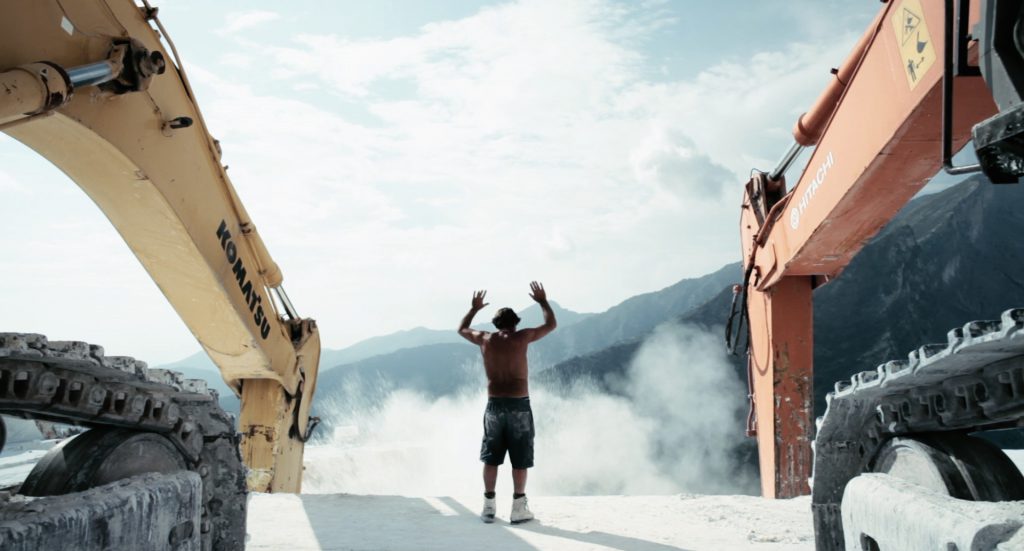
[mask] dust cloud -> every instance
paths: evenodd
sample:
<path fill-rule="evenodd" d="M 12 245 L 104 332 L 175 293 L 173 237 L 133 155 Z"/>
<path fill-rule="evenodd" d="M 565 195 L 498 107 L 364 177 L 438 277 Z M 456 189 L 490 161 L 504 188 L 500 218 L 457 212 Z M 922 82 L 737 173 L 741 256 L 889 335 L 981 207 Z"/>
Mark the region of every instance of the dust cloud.
<path fill-rule="evenodd" d="M 544 388 L 532 382 L 531 397 L 536 427 L 536 467 L 529 472 L 528 492 L 534 495 L 629 495 L 695 493 L 756 493 L 757 477 L 749 462 L 750 447 L 743 435 L 746 390 L 727 360 L 719 337 L 693 328 L 668 324 L 659 328 L 640 346 L 615 394 L 599 391 L 593 383 L 578 383 L 569 388 Z M 481 492 L 479 452 L 485 391 L 433 399 L 398 389 L 378 404 L 359 404 L 354 391 L 341 400 L 334 432 L 327 442 L 307 447 L 304 492 L 311 493 L 385 494 L 418 496 L 475 494 Z M 499 471 L 498 493 L 512 492 L 508 461 Z"/>

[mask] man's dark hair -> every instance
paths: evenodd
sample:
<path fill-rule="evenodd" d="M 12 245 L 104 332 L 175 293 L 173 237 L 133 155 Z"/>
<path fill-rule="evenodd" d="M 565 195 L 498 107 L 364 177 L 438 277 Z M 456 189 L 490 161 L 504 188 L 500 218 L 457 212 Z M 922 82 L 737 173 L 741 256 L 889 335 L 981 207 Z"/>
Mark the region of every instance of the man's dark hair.
<path fill-rule="evenodd" d="M 498 330 L 514 329 L 520 321 L 520 319 L 513 309 L 505 307 L 498 310 L 492 320 L 492 322 Z"/>

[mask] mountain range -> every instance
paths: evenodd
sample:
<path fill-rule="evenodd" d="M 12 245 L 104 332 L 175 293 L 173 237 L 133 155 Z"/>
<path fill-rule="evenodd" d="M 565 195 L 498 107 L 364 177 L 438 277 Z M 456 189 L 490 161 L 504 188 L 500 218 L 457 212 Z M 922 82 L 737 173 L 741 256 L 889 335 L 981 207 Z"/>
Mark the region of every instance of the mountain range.
<path fill-rule="evenodd" d="M 1002 310 L 1024 304 L 1024 277 L 1019 273 L 1023 252 L 1007 245 L 1024 230 L 1024 213 L 1015 207 L 1024 199 L 1024 187 L 994 185 L 975 177 L 938 193 L 922 196 L 911 202 L 867 245 L 840 276 L 814 292 L 815 402 L 818 414 L 824 410 L 824 396 L 836 381 L 891 359 L 901 358 L 922 344 L 943 341 L 947 330 L 972 320 L 997 318 Z M 580 314 L 556 305 L 559 329 L 531 348 L 530 364 L 538 383 L 568 383 L 587 378 L 613 393 L 638 348 L 657 326 L 668 321 L 721 331 L 732 299 L 731 285 L 741 279 L 740 263 L 733 263 L 703 277 L 686 279 L 662 290 L 635 296 L 599 314 Z M 470 385 L 484 385 L 478 350 L 457 335 L 453 329 L 417 328 L 367 340 L 342 350 L 324 350 L 321 363 L 324 368 L 318 386 L 318 402 L 358 396 L 371 401 L 398 387 L 416 390 L 431 396 L 441 396 Z M 535 304 L 520 313 L 525 325 L 540 324 L 540 310 Z M 741 354 L 732 358 L 737 377 L 745 381 L 745 357 Z M 167 367 L 182 369 L 182 361 Z"/>
<path fill-rule="evenodd" d="M 376 396 L 394 388 L 407 388 L 435 396 L 452 392 L 468 384 L 477 384 L 483 374 L 477 365 L 480 351 L 459 336 L 455 329 L 459 312 L 451 329 L 430 329 L 422 327 L 368 339 L 342 349 L 324 349 L 321 354 L 321 373 L 318 383 L 318 398 L 346 388 L 358 388 L 368 396 Z M 738 265 L 731 265 L 706 276 L 682 280 L 664 289 L 632 297 L 600 314 L 580 313 L 562 307 L 555 301 L 551 301 L 559 329 L 530 349 L 531 368 L 541 371 L 566 359 L 604 349 L 613 343 L 640 338 L 678 312 L 688 310 L 708 300 L 720 289 L 736 281 L 739 274 Z M 204 378 L 220 393 L 222 406 L 233 412 L 238 412 L 238 401 L 220 378 L 214 365 L 203 351 L 178 361 L 153 367 L 182 371 L 189 378 Z M 539 306 L 534 304 L 518 312 L 523 327 L 541 325 L 543 318 Z M 494 329 L 486 322 L 473 325 L 479 329 Z"/>

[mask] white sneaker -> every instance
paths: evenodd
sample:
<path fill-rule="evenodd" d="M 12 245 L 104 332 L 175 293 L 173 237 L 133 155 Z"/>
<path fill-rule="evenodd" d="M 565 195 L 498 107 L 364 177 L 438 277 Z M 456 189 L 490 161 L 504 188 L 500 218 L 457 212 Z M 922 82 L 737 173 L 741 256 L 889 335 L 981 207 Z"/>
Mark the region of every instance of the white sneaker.
<path fill-rule="evenodd" d="M 485 523 L 494 523 L 496 512 L 496 505 L 495 498 L 486 498 L 485 496 L 484 506 L 480 516 L 482 521 Z"/>
<path fill-rule="evenodd" d="M 531 520 L 535 517 L 528 507 L 528 504 L 526 496 L 514 499 L 510 520 L 511 524 L 517 524 L 526 522 Z"/>

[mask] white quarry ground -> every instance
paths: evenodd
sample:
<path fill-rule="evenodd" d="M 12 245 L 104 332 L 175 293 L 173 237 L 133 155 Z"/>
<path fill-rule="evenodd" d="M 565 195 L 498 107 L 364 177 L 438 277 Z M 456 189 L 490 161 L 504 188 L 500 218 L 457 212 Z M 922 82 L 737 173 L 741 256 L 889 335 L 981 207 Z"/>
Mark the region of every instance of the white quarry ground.
<path fill-rule="evenodd" d="M 644 496 L 529 497 L 536 520 L 512 526 L 507 522 L 512 496 L 498 496 L 498 520 L 493 524 L 483 524 L 478 517 L 483 497 L 444 497 L 361 496 L 338 494 L 310 495 L 285 495 L 253 494 L 249 500 L 248 550 L 291 549 L 314 550 L 462 550 L 515 551 L 538 550 L 616 550 L 629 551 L 722 550 L 807 551 L 814 549 L 809 497 L 771 501 L 749 496 L 702 496 L 698 495 Z"/>
<path fill-rule="evenodd" d="M 809 496 L 787 500 L 769 500 L 748 496 L 715 496 L 684 494 L 653 496 L 581 496 L 569 497 L 530 495 L 530 504 L 537 520 L 513 526 L 507 522 L 512 499 L 499 483 L 498 520 L 493 524 L 483 524 L 478 517 L 482 495 L 424 497 L 387 495 L 313 494 L 251 494 L 249 504 L 247 550 L 462 550 L 485 549 L 489 551 L 572 550 L 668 551 L 673 550 L 814 550 Z M 21 481 L 52 441 L 9 447 L 0 456 L 0 479 L 5 485 Z M 1006 451 L 1019 467 L 1024 467 L 1024 450 Z M 345 486 L 343 481 L 333 481 L 332 487 Z M 420 472 L 418 476 L 429 477 L 429 472 Z"/>
<path fill-rule="evenodd" d="M 586 496 L 580 497 L 530 496 L 530 505 L 537 520 L 514 526 L 507 523 L 512 497 L 498 493 L 498 522 L 488 525 L 478 519 L 483 496 L 429 497 L 326 494 L 284 495 L 253 494 L 249 500 L 248 549 L 357 550 L 459 550 L 485 549 L 489 551 L 604 550 L 639 551 L 702 550 L 815 550 L 809 497 L 774 501 L 748 496 L 669 495 L 665 496 Z M 1007 450 L 1019 467 L 1024 467 L 1024 450 Z"/>

